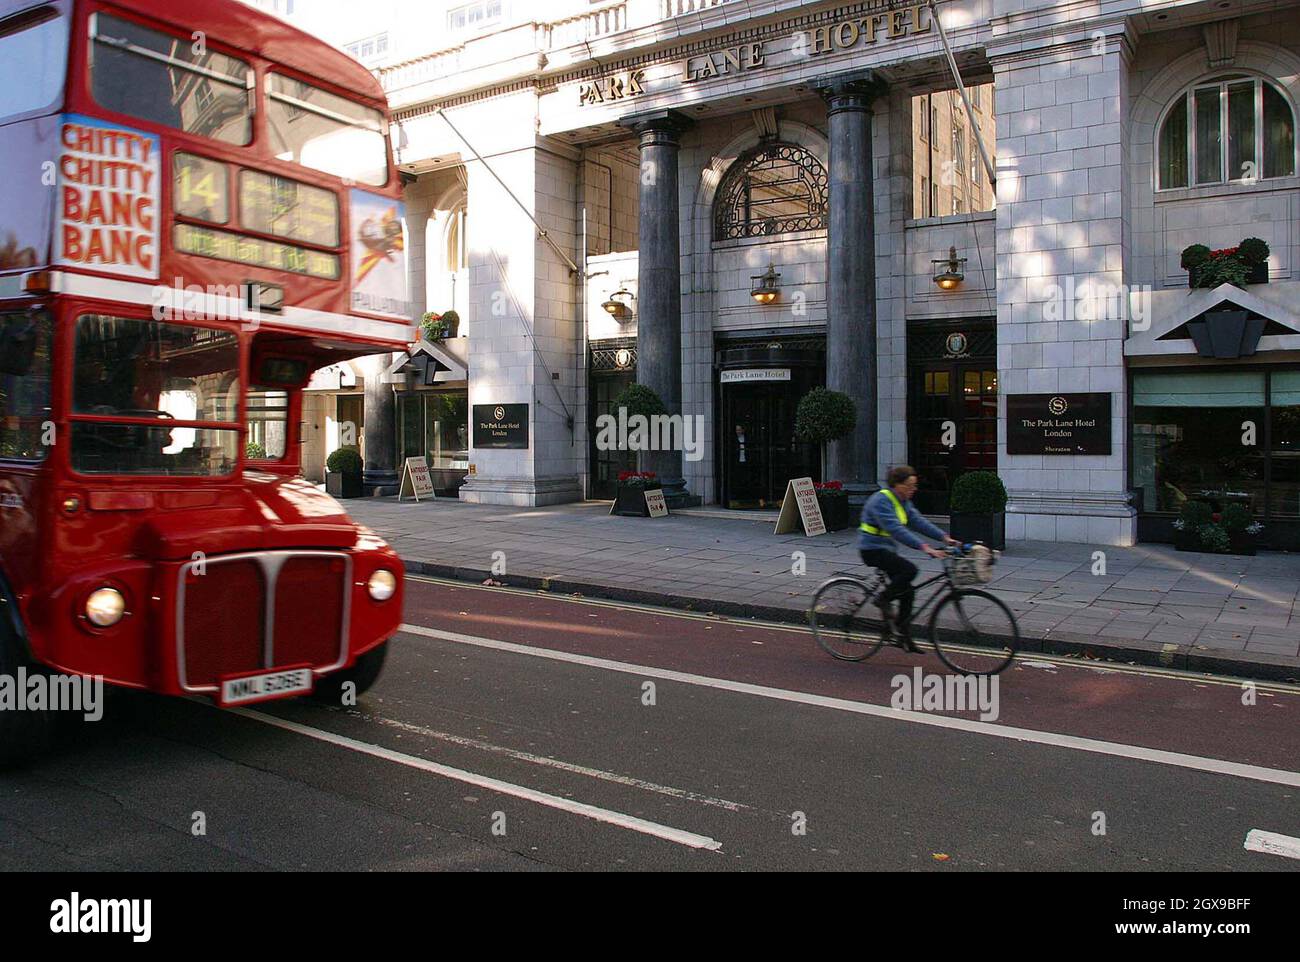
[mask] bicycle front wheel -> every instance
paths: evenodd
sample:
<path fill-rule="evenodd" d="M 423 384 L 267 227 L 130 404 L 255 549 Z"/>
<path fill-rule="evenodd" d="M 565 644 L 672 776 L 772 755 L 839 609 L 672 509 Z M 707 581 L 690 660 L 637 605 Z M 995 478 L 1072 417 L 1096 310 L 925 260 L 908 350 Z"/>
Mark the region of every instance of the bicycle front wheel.
<path fill-rule="evenodd" d="M 1020 641 L 1018 625 L 1012 612 L 1001 600 L 988 592 L 977 589 L 956 589 L 943 598 L 932 612 L 929 623 L 929 635 L 939 657 L 952 670 L 967 675 L 994 675 L 1005 669 L 1014 657 Z"/>
<path fill-rule="evenodd" d="M 881 647 L 883 640 L 879 629 L 869 622 L 867 616 L 871 599 L 867 585 L 858 579 L 847 577 L 831 578 L 819 587 L 814 596 L 808 615 L 815 637 L 820 647 L 835 658 L 848 661 L 861 661 L 871 656 Z"/>

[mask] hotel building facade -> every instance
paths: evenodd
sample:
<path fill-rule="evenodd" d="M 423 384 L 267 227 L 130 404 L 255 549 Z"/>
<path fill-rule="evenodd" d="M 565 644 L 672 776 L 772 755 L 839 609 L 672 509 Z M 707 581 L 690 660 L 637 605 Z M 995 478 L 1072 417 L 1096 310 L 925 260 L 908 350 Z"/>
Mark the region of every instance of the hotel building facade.
<path fill-rule="evenodd" d="M 434 43 L 444 6 L 418 13 L 398 4 L 376 68 L 397 115 L 393 137 L 405 176 L 410 293 L 416 315 L 456 308 L 460 330 L 379 364 L 366 392 L 367 443 L 393 466 L 417 454 L 464 478 L 461 499 L 528 506 L 605 496 L 634 456 L 597 445 L 595 423 L 624 385 L 638 380 L 703 429 L 698 451 L 650 459 L 687 496 L 724 507 L 749 508 L 777 501 L 793 476 L 871 485 L 894 463 L 915 463 L 924 477 L 922 508 L 943 515 L 952 481 L 968 470 L 995 470 L 1008 488 L 1007 537 L 1117 545 L 1170 540 L 1179 507 L 1188 499 L 1247 505 L 1274 546 L 1300 548 L 1300 189 L 1295 128 L 1300 92 L 1300 3 L 1287 0 L 1040 2 L 1036 0 L 954 0 L 950 3 L 612 0 L 587 4 L 456 7 L 462 31 Z M 804 393 L 823 384 L 855 399 L 858 427 L 825 453 L 793 436 L 794 409 Z M 1265 241 L 1267 260 L 1210 287 L 1201 268 L 1183 269 L 1185 248 L 1235 249 L 1246 237 Z M 940 17 L 968 98 L 959 94 L 934 17 Z"/>

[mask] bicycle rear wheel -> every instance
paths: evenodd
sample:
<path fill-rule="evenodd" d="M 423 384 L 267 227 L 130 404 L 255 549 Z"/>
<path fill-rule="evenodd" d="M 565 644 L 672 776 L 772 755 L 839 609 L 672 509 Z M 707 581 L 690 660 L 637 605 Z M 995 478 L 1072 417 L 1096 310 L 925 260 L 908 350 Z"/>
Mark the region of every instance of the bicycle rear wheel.
<path fill-rule="evenodd" d="M 954 671 L 968 675 L 994 675 L 1005 669 L 1014 658 L 1020 639 L 1018 625 L 1012 612 L 1001 600 L 988 592 L 977 589 L 956 589 L 941 600 L 932 613 L 929 622 L 929 636 L 941 660 Z"/>
<path fill-rule="evenodd" d="M 861 661 L 871 656 L 881 647 L 883 640 L 879 627 L 868 621 L 867 614 L 871 597 L 868 584 L 851 577 L 839 577 L 828 580 L 820 586 L 814 596 L 808 615 L 816 639 L 820 647 L 835 658 L 848 661 Z"/>

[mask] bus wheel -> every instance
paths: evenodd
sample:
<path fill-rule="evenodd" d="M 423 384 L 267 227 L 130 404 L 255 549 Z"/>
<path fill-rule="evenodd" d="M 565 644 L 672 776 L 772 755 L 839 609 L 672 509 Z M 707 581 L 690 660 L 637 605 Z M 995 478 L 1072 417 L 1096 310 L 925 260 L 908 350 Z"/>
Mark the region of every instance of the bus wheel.
<path fill-rule="evenodd" d="M 335 705 L 340 705 L 344 696 L 344 686 L 350 682 L 356 687 L 350 689 L 352 695 L 363 694 L 372 687 L 380 675 L 386 657 L 387 641 L 358 657 L 352 667 L 326 676 L 318 680 L 312 696 L 318 700 Z"/>
<path fill-rule="evenodd" d="M 41 711 L 0 709 L 0 768 L 6 768 L 29 761 L 43 754 L 50 744 L 54 725 L 54 713 L 47 710 Z M 0 676 L 5 676 L 14 687 L 15 696 L 21 698 L 26 694 L 17 690 L 19 668 L 25 668 L 28 675 L 42 670 L 29 660 L 19 642 L 0 624 Z"/>

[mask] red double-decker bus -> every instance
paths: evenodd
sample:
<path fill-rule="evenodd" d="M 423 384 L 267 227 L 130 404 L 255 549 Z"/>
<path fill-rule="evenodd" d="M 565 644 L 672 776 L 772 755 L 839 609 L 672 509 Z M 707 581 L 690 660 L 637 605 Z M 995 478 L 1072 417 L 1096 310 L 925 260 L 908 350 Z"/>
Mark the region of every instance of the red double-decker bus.
<path fill-rule="evenodd" d="M 405 296 L 400 187 L 389 149 L 387 109 L 380 86 L 362 66 L 320 41 L 234 0 L 0 1 L 0 380 L 0 675 L 38 670 L 99 677 L 112 684 L 176 695 L 203 694 L 227 705 L 373 682 L 401 619 L 402 569 L 393 551 L 299 474 L 302 392 L 313 370 L 351 357 L 404 347 L 412 337 Z M 38 744 L 47 717 L 41 712 L 0 711 L 0 745 L 11 756 Z"/>

